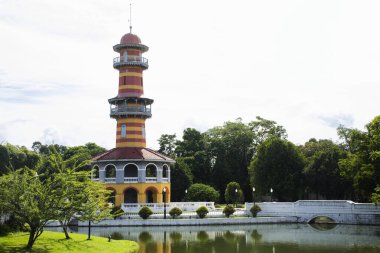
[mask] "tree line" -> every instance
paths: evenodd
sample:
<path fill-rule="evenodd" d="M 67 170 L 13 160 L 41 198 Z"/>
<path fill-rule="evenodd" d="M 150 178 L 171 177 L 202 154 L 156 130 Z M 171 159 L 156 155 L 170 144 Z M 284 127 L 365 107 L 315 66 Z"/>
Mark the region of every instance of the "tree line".
<path fill-rule="evenodd" d="M 311 139 L 302 145 L 296 145 L 288 140 L 286 129 L 275 122 L 258 116 L 256 119 L 246 124 L 240 118 L 234 121 L 227 122 L 222 126 L 214 127 L 202 133 L 194 128 L 188 128 L 183 131 L 182 139 L 178 139 L 175 134 L 163 134 L 159 139 L 159 152 L 171 157 L 176 160 L 176 164 L 171 168 L 172 201 L 181 201 L 192 197 L 186 190 L 195 184 L 198 189 L 200 184 L 210 186 L 216 189 L 219 202 L 226 202 L 224 193 L 228 183 L 233 181 L 239 184 L 243 193 L 242 199 L 252 202 L 254 193 L 255 200 L 262 200 L 266 196 L 273 194 L 273 198 L 279 201 L 294 201 L 300 199 L 347 199 L 362 202 L 379 202 L 380 188 L 380 116 L 376 117 L 365 126 L 365 130 L 361 130 L 340 126 L 336 129 L 340 141 L 336 142 L 326 139 Z"/>

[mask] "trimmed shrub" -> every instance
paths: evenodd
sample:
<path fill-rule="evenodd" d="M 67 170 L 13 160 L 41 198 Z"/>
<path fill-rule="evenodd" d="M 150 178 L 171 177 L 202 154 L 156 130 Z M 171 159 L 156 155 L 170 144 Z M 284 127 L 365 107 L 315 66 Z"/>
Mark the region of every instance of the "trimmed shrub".
<path fill-rule="evenodd" d="M 236 210 L 232 207 L 234 206 L 228 205 L 223 209 L 223 214 L 225 214 L 225 216 L 229 218 L 235 211 Z"/>
<path fill-rule="evenodd" d="M 175 207 L 173 208 L 169 211 L 169 215 L 174 219 L 182 214 L 182 210 L 179 208 Z"/>
<path fill-rule="evenodd" d="M 125 215 L 125 213 L 121 208 L 120 206 L 114 206 L 111 211 L 110 214 L 115 218 L 119 217 L 123 215 Z"/>
<path fill-rule="evenodd" d="M 211 186 L 203 184 L 198 183 L 192 185 L 188 188 L 188 192 L 186 195 L 186 201 L 208 201 L 215 202 L 219 200 L 219 192 L 216 190 Z"/>
<path fill-rule="evenodd" d="M 149 207 L 143 206 L 145 207 L 142 207 L 138 213 L 141 218 L 144 219 L 148 219 L 151 214 L 152 216 L 153 212 Z"/>
<path fill-rule="evenodd" d="M 261 210 L 261 208 L 257 205 L 253 205 L 250 210 L 251 213 L 253 217 L 257 217 L 257 212 L 258 214 Z"/>
<path fill-rule="evenodd" d="M 196 212 L 200 219 L 201 218 L 205 218 L 209 211 L 208 210 L 205 206 L 203 206 L 199 207 L 196 211 Z"/>

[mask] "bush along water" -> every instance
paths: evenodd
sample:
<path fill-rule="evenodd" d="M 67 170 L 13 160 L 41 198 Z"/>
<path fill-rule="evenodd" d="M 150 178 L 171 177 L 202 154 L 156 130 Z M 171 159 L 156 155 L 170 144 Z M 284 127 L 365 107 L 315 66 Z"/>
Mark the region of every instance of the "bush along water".
<path fill-rule="evenodd" d="M 234 207 L 230 205 L 227 205 L 223 210 L 223 213 L 228 219 L 235 211 Z"/>
<path fill-rule="evenodd" d="M 143 206 L 145 207 L 142 207 L 138 213 L 141 218 L 144 219 L 148 219 L 150 215 L 151 216 L 153 213 L 153 212 L 149 207 Z"/>
<path fill-rule="evenodd" d="M 250 210 L 251 213 L 253 217 L 257 217 L 257 215 L 261 210 L 261 208 L 257 205 L 253 205 Z"/>
<path fill-rule="evenodd" d="M 179 208 L 175 207 L 173 208 L 169 211 L 169 215 L 174 219 L 182 214 L 182 210 Z"/>
<path fill-rule="evenodd" d="M 203 219 L 201 218 L 205 218 L 209 211 L 208 210 L 205 206 L 203 206 L 199 207 L 196 211 L 196 212 L 199 217 L 199 218 Z"/>

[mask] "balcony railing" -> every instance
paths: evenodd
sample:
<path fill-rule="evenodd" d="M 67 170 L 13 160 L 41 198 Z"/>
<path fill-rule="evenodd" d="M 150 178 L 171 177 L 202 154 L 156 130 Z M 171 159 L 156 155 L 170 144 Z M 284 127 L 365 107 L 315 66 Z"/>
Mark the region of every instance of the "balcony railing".
<path fill-rule="evenodd" d="M 116 178 L 105 178 L 104 181 L 106 183 L 115 183 L 116 182 Z"/>
<path fill-rule="evenodd" d="M 146 177 L 146 182 L 156 182 L 157 180 L 157 178 L 155 177 Z"/>
<path fill-rule="evenodd" d="M 169 181 L 168 178 L 162 178 L 162 182 L 166 182 L 167 183 Z"/>
<path fill-rule="evenodd" d="M 138 183 L 138 178 L 136 177 L 124 177 L 124 183 Z"/>
<path fill-rule="evenodd" d="M 111 107 L 110 110 L 110 114 L 113 115 L 125 115 L 134 114 L 151 116 L 151 108 L 149 108 L 145 106 L 135 106 L 131 107 L 119 105 L 120 106 Z"/>
<path fill-rule="evenodd" d="M 141 66 L 145 68 L 148 68 L 148 59 L 145 58 L 140 56 L 128 56 L 126 57 L 117 57 L 113 59 L 113 66 L 116 68 L 123 65 L 136 65 Z"/>

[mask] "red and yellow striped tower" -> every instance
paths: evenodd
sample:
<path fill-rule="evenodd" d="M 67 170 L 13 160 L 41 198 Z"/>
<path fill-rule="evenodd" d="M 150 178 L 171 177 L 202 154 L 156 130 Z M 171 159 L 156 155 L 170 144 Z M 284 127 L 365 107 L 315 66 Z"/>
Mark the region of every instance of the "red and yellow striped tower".
<path fill-rule="evenodd" d="M 119 56 L 114 59 L 113 67 L 119 71 L 119 77 L 118 92 L 117 96 L 108 100 L 110 105 L 110 117 L 116 119 L 117 123 L 116 132 L 116 147 L 98 156 L 93 158 L 94 179 L 104 183 L 105 187 L 113 192 L 111 200 L 116 206 L 121 206 L 124 211 L 132 211 L 127 208 L 138 208 L 138 205 L 152 204 L 166 202 L 170 202 L 171 191 L 170 186 L 170 164 L 174 164 L 174 160 L 146 147 L 145 120 L 152 116 L 151 111 L 152 99 L 142 97 L 144 92 L 143 85 L 143 71 L 148 68 L 148 60 L 141 55 L 148 50 L 147 46 L 142 44 L 140 38 L 130 32 L 124 35 L 121 39 L 120 43 L 113 47 L 114 51 L 118 52 Z"/>
<path fill-rule="evenodd" d="M 119 84 L 117 97 L 108 100 L 111 106 L 110 117 L 117 119 L 116 142 L 116 147 L 146 147 L 145 126 L 145 120 L 151 117 L 151 109 L 152 99 L 140 97 L 144 94 L 143 85 L 143 71 L 148 68 L 148 60 L 141 56 L 144 52 L 148 51 L 148 47 L 142 44 L 140 38 L 132 33 L 128 33 L 122 37 L 120 43 L 114 46 L 114 50 L 120 54 L 116 59 L 115 57 L 113 67 L 119 71 Z"/>

